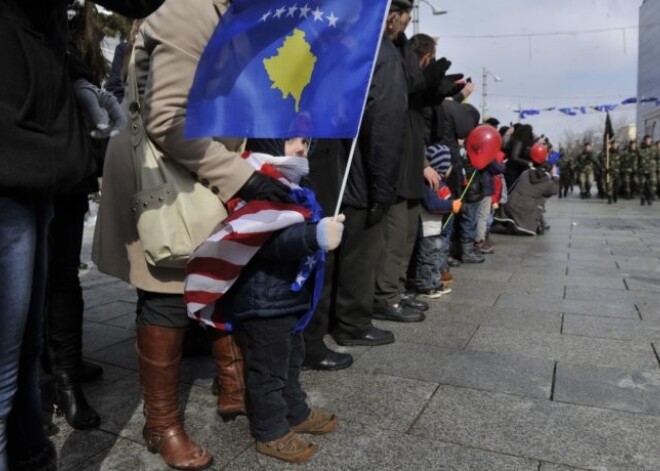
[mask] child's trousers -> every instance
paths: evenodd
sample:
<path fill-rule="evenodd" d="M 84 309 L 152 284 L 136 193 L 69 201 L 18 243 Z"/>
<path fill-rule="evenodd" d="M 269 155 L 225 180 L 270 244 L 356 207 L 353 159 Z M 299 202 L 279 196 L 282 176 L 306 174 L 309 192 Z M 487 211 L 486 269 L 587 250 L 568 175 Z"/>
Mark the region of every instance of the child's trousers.
<path fill-rule="evenodd" d="M 298 425 L 308 417 L 310 410 L 306 401 L 306 395 L 299 384 L 299 377 L 305 354 L 303 337 L 301 333 L 293 335 L 292 330 L 298 320 L 298 314 L 289 316 L 252 318 L 240 321 L 246 335 L 247 388 L 250 402 L 250 428 L 253 435 L 258 441 L 265 442 L 271 441 L 286 435 L 292 426 Z"/>

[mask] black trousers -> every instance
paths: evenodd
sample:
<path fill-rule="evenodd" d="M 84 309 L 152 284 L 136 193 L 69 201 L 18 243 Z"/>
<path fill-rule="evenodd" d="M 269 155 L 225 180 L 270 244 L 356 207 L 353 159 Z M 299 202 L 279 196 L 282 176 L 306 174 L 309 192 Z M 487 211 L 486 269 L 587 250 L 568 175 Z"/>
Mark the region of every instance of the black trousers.
<path fill-rule="evenodd" d="M 336 279 L 335 316 L 338 332 L 345 332 L 353 336 L 362 334 L 372 327 L 372 315 L 374 299 L 376 266 L 384 246 L 384 221 L 367 228 L 368 210 L 349 207 L 344 207 L 343 211 L 346 216 L 342 243 L 336 252 Z"/>
<path fill-rule="evenodd" d="M 250 429 L 253 435 L 258 441 L 265 442 L 272 441 L 289 433 L 291 427 L 299 424 L 307 418 L 310 412 L 306 400 L 307 396 L 300 385 L 299 378 L 305 352 L 302 334 L 295 334 L 291 332 L 299 317 L 295 315 L 289 316 L 245 319 L 240 322 L 246 337 L 247 389 L 250 401 Z"/>
<path fill-rule="evenodd" d="M 83 301 L 82 290 L 78 274 L 83 235 L 85 213 L 88 211 L 88 199 L 86 194 L 61 195 L 54 198 L 54 215 L 49 228 L 48 250 L 49 258 L 44 325 L 44 339 L 46 349 L 54 368 L 64 368 L 68 374 L 73 374 L 77 368 L 82 350 Z"/>

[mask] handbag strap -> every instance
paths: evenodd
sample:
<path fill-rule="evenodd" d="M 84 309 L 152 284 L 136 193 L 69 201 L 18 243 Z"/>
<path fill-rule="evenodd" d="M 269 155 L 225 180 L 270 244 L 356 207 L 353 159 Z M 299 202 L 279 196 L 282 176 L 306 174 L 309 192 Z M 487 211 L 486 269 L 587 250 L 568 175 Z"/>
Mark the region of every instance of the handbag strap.
<path fill-rule="evenodd" d="M 143 157 L 143 153 L 136 151 L 137 146 L 141 145 L 144 141 L 149 139 L 145 129 L 141 114 L 141 107 L 139 97 L 139 92 L 137 82 L 135 63 L 136 50 L 134 42 L 129 61 L 127 75 L 126 96 L 128 104 L 128 108 L 127 112 L 131 137 L 131 151 L 138 190 L 141 190 L 141 170 L 145 163 Z"/>

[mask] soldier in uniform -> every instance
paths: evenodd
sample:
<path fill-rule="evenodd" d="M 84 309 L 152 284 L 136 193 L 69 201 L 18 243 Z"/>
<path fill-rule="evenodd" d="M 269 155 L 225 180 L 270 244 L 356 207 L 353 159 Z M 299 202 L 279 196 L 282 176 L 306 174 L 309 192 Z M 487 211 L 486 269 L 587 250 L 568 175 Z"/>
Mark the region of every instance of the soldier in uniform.
<path fill-rule="evenodd" d="M 623 194 L 626 199 L 632 199 L 632 185 L 635 185 L 638 159 L 637 141 L 631 140 L 626 150 L 623 154 L 621 160 L 621 180 L 623 188 Z"/>
<path fill-rule="evenodd" d="M 580 197 L 583 199 L 591 197 L 591 187 L 594 180 L 594 172 L 599 165 L 596 158 L 593 153 L 591 143 L 586 142 L 584 145 L 582 153 L 577 157 L 576 162 L 577 169 L 580 187 Z"/>
<path fill-rule="evenodd" d="M 608 143 L 609 149 L 609 162 L 604 162 L 606 187 L 608 203 L 617 202 L 619 191 L 621 184 L 621 162 L 622 156 L 620 152 L 620 144 L 616 141 L 612 141 Z"/>
<path fill-rule="evenodd" d="M 558 195 L 559 199 L 567 196 L 569 189 L 572 189 L 573 175 L 574 171 L 573 167 L 574 161 L 565 153 L 563 153 L 562 156 L 557 163 L 557 166 L 559 170 L 559 183 L 560 183 Z"/>
<path fill-rule="evenodd" d="M 649 135 L 645 135 L 639 152 L 638 169 L 638 173 L 640 197 L 640 202 L 643 207 L 646 204 L 651 205 L 654 198 L 654 194 L 657 186 L 656 165 L 655 156 L 655 150 L 652 145 L 652 137 Z"/>

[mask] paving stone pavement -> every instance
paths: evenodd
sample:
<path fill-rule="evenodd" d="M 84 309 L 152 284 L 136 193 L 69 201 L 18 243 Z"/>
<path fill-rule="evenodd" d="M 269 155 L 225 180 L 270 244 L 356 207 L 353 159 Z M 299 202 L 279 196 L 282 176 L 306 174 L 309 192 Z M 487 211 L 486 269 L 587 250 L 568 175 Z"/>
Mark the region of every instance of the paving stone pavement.
<path fill-rule="evenodd" d="M 210 390 L 214 372 L 209 357 L 185 359 L 181 395 L 188 431 L 216 455 L 212 469 L 245 470 L 497 470 L 561 471 L 578 470 L 660 470 L 660 216 L 659 207 L 643 207 L 631 200 L 609 206 L 596 199 L 582 201 L 573 196 L 565 200 L 550 199 L 546 218 L 552 228 L 544 236 L 529 238 L 494 236 L 497 251 L 482 265 L 455 268 L 453 293 L 432 302 L 425 322 L 416 324 L 375 323 L 396 333 L 396 344 L 371 348 L 335 348 L 353 353 L 357 360 L 350 369 L 334 373 L 304 372 L 302 379 L 312 405 L 337 412 L 341 422 L 337 432 L 314 439 L 321 452 L 308 464 L 289 466 L 256 455 L 245 417 L 225 424 L 214 414 L 214 398 Z M 164 470 L 161 458 L 146 451 L 140 438 L 143 420 L 134 347 L 134 292 L 129 286 L 103 275 L 92 266 L 81 274 L 86 305 L 83 353 L 106 368 L 103 380 L 85 385 L 89 401 L 103 417 L 100 429 L 88 432 L 72 431 L 61 417 L 52 417 L 61 470 Z M 87 225 L 83 260 L 88 262 L 93 227 Z"/>

